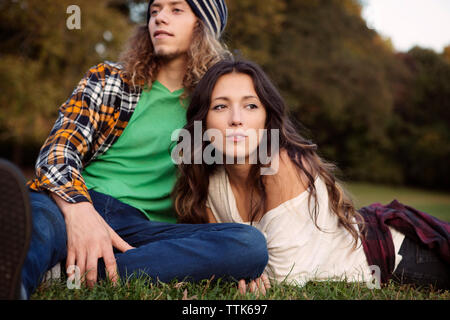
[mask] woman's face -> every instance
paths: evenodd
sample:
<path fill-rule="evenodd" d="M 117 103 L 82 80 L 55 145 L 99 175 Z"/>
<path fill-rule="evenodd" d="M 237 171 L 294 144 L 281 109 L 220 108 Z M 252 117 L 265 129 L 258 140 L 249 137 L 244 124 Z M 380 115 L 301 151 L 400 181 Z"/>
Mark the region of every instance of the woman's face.
<path fill-rule="evenodd" d="M 206 130 L 214 129 L 221 133 L 218 138 L 215 134 L 212 140 L 213 146 L 228 157 L 245 159 L 256 150 L 262 137 L 260 130 L 265 128 L 266 116 L 266 110 L 259 99 L 254 87 L 253 80 L 249 75 L 241 73 L 232 73 L 221 76 L 218 80 L 212 92 L 209 110 L 206 119 Z"/>

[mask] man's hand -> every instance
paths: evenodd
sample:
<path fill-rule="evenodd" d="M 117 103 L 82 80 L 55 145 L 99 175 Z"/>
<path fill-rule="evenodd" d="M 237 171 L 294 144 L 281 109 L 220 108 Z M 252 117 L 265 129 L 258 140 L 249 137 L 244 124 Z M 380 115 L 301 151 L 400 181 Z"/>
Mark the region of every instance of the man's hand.
<path fill-rule="evenodd" d="M 251 293 L 255 293 L 258 297 L 259 293 L 262 293 L 265 297 L 266 291 L 266 290 L 270 288 L 270 282 L 266 275 L 264 274 L 260 277 L 251 281 L 248 285 L 248 287 Z M 238 284 L 238 288 L 241 294 L 244 295 L 247 291 L 247 285 L 245 281 L 246 280 L 240 280 Z"/>
<path fill-rule="evenodd" d="M 68 203 L 58 196 L 52 193 L 52 196 L 61 210 L 65 218 L 67 233 L 67 255 L 66 270 L 70 265 L 75 265 L 79 268 L 81 277 L 85 276 L 86 283 L 90 288 L 97 282 L 97 264 L 99 258 L 103 258 L 106 269 L 106 273 L 110 280 L 115 283 L 118 277 L 116 261 L 113 252 L 113 246 L 122 252 L 125 252 L 134 248 L 127 243 L 109 226 L 95 209 L 91 203 L 87 202 L 72 204 Z"/>

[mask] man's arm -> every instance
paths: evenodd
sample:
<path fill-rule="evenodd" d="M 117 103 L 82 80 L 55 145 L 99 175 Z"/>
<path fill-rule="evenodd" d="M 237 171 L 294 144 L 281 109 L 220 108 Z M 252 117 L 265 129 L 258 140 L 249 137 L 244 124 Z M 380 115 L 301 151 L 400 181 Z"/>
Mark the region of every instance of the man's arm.
<path fill-rule="evenodd" d="M 36 164 L 36 178 L 28 183 L 29 187 L 36 191 L 48 191 L 56 194 L 68 202 L 73 203 L 91 201 L 81 173 L 85 164 L 89 162 L 98 149 L 103 144 L 111 129 L 111 123 L 115 123 L 114 119 L 119 116 L 112 106 L 103 105 L 106 80 L 113 70 L 112 66 L 102 63 L 89 70 L 79 83 L 69 98 L 59 109 L 58 117 L 49 135 L 40 151 Z"/>
<path fill-rule="evenodd" d="M 36 179 L 29 183 L 30 188 L 39 191 L 48 191 L 61 210 L 65 219 L 68 239 L 67 244 L 68 253 L 67 266 L 74 265 L 79 266 L 82 276 L 86 275 L 87 285 L 92 285 L 97 279 L 97 262 L 100 257 L 104 259 L 108 276 L 113 280 L 117 280 L 116 265 L 113 253 L 113 246 L 122 251 L 128 250 L 132 248 L 112 230 L 94 208 L 82 176 L 83 164 L 89 161 L 93 154 L 107 134 L 105 132 L 114 115 L 112 111 L 105 112 L 113 108 L 103 105 L 103 97 L 106 80 L 106 73 L 110 71 L 105 64 L 100 64 L 96 67 L 92 68 L 80 82 L 70 97 L 60 108 L 58 118 L 49 136 L 41 149 L 36 166 Z"/>

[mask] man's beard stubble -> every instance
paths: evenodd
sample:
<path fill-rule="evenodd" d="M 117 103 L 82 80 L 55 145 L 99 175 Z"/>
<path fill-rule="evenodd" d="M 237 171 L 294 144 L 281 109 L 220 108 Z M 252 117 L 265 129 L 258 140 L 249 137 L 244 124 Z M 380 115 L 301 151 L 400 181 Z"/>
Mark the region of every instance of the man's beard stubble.
<path fill-rule="evenodd" d="M 169 62 L 174 60 L 182 56 L 184 56 L 187 54 L 184 52 L 182 52 L 178 50 L 174 52 L 170 53 L 171 52 L 167 53 L 162 50 L 160 51 L 155 51 L 155 58 L 156 58 L 162 62 Z"/>

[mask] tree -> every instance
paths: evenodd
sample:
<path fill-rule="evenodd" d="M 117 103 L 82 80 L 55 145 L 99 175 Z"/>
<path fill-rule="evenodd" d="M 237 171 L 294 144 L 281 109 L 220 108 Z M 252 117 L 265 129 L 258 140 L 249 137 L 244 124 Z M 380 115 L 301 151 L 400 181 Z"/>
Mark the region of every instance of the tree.
<path fill-rule="evenodd" d="M 401 182 L 398 165 L 388 160 L 393 147 L 386 133 L 394 101 L 391 77 L 392 71 L 402 67 L 389 47 L 388 48 L 375 31 L 368 29 L 361 15 L 361 7 L 357 1 L 296 0 L 286 2 L 285 17 L 280 37 L 273 41 L 271 48 L 271 62 L 265 66 L 282 91 L 295 118 L 311 130 L 311 138 L 319 144 L 319 148 L 325 158 L 336 161 L 348 176 L 355 179 Z"/>
<path fill-rule="evenodd" d="M 450 62 L 450 45 L 449 45 L 447 46 L 443 49 L 442 57 L 444 58 L 445 62 L 446 60 L 449 64 Z"/>
<path fill-rule="evenodd" d="M 270 49 L 274 42 L 282 34 L 282 28 L 285 18 L 285 11 L 286 5 L 284 0 L 267 0 L 263 1 L 257 0 L 228 0 L 229 14 L 228 24 L 225 31 L 224 40 L 235 53 L 239 52 L 242 56 L 255 61 L 264 66 L 273 58 L 271 54 Z"/>
<path fill-rule="evenodd" d="M 0 68 L 0 135 L 0 145 L 1 155 L 12 159 L 19 164 L 25 161 L 34 163 L 35 155 L 29 160 L 24 158 L 25 146 L 34 146 L 34 152 L 47 136 L 56 118 L 58 107 L 65 101 L 88 68 L 106 59 L 115 59 L 120 51 L 125 38 L 129 35 L 132 26 L 127 17 L 115 9 L 108 6 L 109 2 L 105 0 L 99 1 L 77 0 L 76 4 L 81 8 L 81 29 L 69 30 L 66 24 L 68 18 L 67 9 L 74 2 L 67 0 L 50 0 L 32 1 L 21 0 L 0 2 L 0 32 L 2 39 L 0 43 L 0 53 L 2 61 Z"/>
<path fill-rule="evenodd" d="M 408 95 L 395 106 L 395 125 L 391 130 L 391 136 L 398 148 L 398 154 L 404 164 L 405 181 L 412 185 L 419 185 L 430 188 L 450 189 L 450 181 L 448 177 L 450 173 L 450 126 L 450 64 L 446 62 L 442 56 L 431 50 L 415 47 L 401 57 L 413 76 L 407 84 Z"/>

